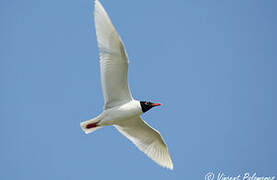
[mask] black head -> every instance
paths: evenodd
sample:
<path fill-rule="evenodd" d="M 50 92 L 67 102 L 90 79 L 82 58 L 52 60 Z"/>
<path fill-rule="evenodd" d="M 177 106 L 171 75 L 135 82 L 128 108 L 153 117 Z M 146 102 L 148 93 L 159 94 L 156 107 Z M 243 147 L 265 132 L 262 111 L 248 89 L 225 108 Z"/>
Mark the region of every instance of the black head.
<path fill-rule="evenodd" d="M 147 111 L 156 106 L 161 106 L 161 104 L 159 103 L 154 103 L 147 101 L 140 101 L 140 103 L 143 113 L 147 112 Z"/>

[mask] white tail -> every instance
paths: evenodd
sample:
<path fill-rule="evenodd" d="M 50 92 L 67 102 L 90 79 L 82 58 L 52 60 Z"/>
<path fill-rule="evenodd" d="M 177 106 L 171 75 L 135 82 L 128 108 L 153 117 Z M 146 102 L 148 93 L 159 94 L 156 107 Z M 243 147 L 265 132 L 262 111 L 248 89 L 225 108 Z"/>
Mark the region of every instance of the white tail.
<path fill-rule="evenodd" d="M 80 123 L 80 125 L 83 131 L 87 134 L 91 133 L 102 127 L 102 126 L 98 124 L 100 122 L 99 117 L 97 117 L 92 119 L 91 119 L 87 121 Z"/>

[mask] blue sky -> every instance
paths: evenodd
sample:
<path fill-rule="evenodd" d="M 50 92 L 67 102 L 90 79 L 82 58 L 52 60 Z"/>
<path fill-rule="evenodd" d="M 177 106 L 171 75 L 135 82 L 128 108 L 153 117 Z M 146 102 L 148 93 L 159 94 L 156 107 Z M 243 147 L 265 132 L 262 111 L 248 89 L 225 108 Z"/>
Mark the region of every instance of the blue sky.
<path fill-rule="evenodd" d="M 93 0 L 47 0 L 1 0 L 0 5 L 0 154 L 0 179 L 4 180 L 119 179 L 204 179 L 205 174 L 209 172 L 217 173 L 222 172 L 230 176 L 236 176 L 246 172 L 255 173 L 259 176 L 277 176 L 277 147 L 276 143 L 277 113 L 276 109 L 277 105 L 277 44 L 276 1 L 272 0 L 263 1 L 249 0 L 220 1 L 216 0 L 206 1 L 183 0 L 171 1 L 142 0 L 138 1 L 109 0 L 101 1 L 111 17 L 114 24 L 125 43 L 130 60 L 129 80 L 132 94 L 137 99 L 164 103 L 162 107 L 153 109 L 142 116 L 146 121 L 161 132 L 168 145 L 174 164 L 174 172 L 164 169 L 155 164 L 112 127 L 107 127 L 87 136 L 80 129 L 79 122 L 95 117 L 102 111 L 103 99 L 101 88 L 98 55 L 93 17 Z"/>

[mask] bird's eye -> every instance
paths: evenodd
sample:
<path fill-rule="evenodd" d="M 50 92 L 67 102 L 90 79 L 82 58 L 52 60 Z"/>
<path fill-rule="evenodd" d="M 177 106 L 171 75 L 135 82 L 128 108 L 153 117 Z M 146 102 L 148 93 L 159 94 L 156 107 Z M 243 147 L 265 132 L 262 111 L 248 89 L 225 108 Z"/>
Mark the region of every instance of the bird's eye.
<path fill-rule="evenodd" d="M 151 104 L 149 102 L 145 102 L 146 106 L 147 105 Z"/>

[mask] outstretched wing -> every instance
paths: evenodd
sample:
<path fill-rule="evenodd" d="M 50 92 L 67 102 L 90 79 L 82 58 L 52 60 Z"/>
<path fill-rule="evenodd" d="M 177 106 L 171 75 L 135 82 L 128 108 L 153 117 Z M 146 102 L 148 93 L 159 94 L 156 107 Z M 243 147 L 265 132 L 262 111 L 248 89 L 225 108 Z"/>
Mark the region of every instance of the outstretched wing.
<path fill-rule="evenodd" d="M 133 99 L 132 98 L 129 88 L 128 79 L 128 68 L 129 60 L 122 41 L 112 23 L 108 15 L 99 1 L 95 0 L 95 21 L 97 40 L 100 53 L 101 76 L 102 88 L 104 96 L 105 102 L 105 109 L 107 109 L 127 102 Z"/>
<path fill-rule="evenodd" d="M 166 144 L 158 131 L 154 129 L 150 126 L 140 117 L 136 117 L 136 118 L 125 121 L 120 124 L 114 126 L 120 131 L 118 132 L 120 132 L 130 140 L 142 151 L 146 154 L 154 161 L 160 165 L 167 168 L 172 169 L 173 169 L 173 163 L 171 158 Z"/>

